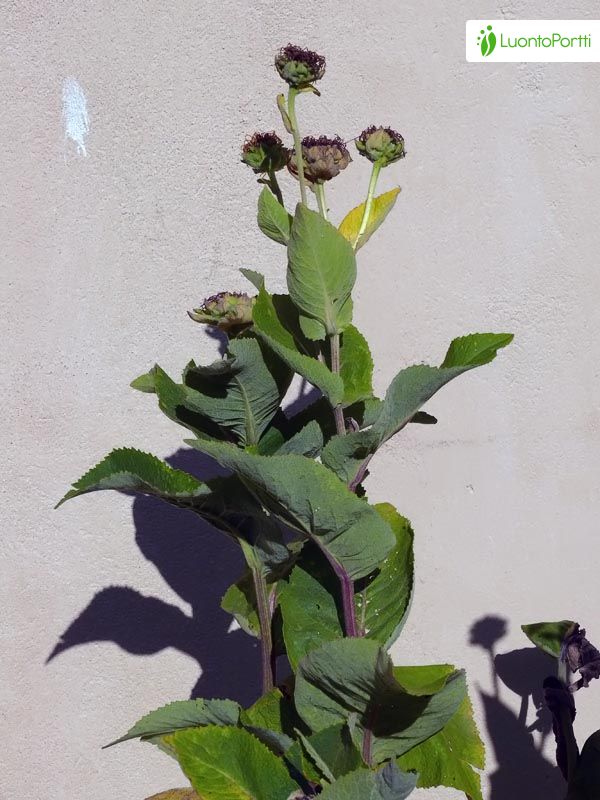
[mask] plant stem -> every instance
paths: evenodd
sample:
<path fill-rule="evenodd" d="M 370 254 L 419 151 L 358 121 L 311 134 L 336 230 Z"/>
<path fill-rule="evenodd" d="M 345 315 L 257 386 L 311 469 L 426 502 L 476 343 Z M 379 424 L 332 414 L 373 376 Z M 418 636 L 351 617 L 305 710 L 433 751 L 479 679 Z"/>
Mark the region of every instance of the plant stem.
<path fill-rule="evenodd" d="M 325 220 L 328 220 L 327 207 L 325 197 L 325 189 L 324 184 L 320 183 L 316 183 L 314 186 L 314 190 L 316 195 L 320 213 Z"/>
<path fill-rule="evenodd" d="M 294 143 L 296 165 L 300 187 L 301 201 L 304 205 L 307 205 L 307 198 L 306 183 L 304 175 L 304 168 L 301 139 L 296 116 L 295 103 L 298 92 L 294 87 L 290 87 L 288 95 L 288 106 L 287 111 L 292 128 L 292 132 Z"/>
<path fill-rule="evenodd" d="M 368 188 L 363 215 L 358 232 L 353 244 L 353 248 L 356 249 L 360 238 L 366 230 L 370 217 L 374 195 L 380 171 L 381 171 L 381 164 L 374 162 Z"/>
<path fill-rule="evenodd" d="M 256 597 L 261 636 L 261 648 L 262 682 L 263 694 L 268 692 L 274 687 L 274 664 L 272 656 L 273 645 L 272 640 L 272 615 L 266 583 L 262 570 L 258 567 L 253 567 L 252 572 L 253 581 Z"/>
<path fill-rule="evenodd" d="M 346 571 L 327 551 L 323 551 L 332 567 L 339 580 L 342 594 L 342 604 L 345 632 L 347 637 L 358 637 L 359 633 L 357 627 L 354 600 L 354 585 L 352 580 Z"/>
<path fill-rule="evenodd" d="M 280 205 L 284 206 L 283 196 L 275 173 L 273 170 L 269 170 L 269 176 L 270 188 L 276 197 Z"/>
<path fill-rule="evenodd" d="M 340 374 L 340 336 L 338 332 L 329 336 L 330 348 L 331 369 L 334 374 Z M 346 431 L 342 404 L 339 404 L 333 408 L 336 430 L 339 435 L 345 435 Z"/>

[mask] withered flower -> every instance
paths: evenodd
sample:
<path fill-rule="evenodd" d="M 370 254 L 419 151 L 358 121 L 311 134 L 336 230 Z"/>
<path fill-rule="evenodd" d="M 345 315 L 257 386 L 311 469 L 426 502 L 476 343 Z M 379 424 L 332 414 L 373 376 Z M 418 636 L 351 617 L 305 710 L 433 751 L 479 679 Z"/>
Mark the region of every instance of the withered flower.
<path fill-rule="evenodd" d="M 365 129 L 355 141 L 356 146 L 360 154 L 366 157 L 372 162 L 384 167 L 404 157 L 405 153 L 404 139 L 399 133 L 388 127 L 378 127 L 372 126 Z"/>
<path fill-rule="evenodd" d="M 560 653 L 561 660 L 567 663 L 571 671 L 580 673 L 580 679 L 570 686 L 572 692 L 583 687 L 587 687 L 592 679 L 600 678 L 600 653 L 595 646 L 587 640 L 585 629 L 579 627 L 576 623 L 573 629 L 564 639 Z"/>
<path fill-rule="evenodd" d="M 187 313 L 193 320 L 201 323 L 214 326 L 227 333 L 234 335 L 252 325 L 252 311 L 256 298 L 243 293 L 221 292 L 206 299 L 201 307 Z"/>
<path fill-rule="evenodd" d="M 247 138 L 242 147 L 241 161 L 251 167 L 256 174 L 270 173 L 278 171 L 285 167 L 289 158 L 289 151 L 275 132 L 258 132 Z"/>
<path fill-rule="evenodd" d="M 311 51 L 289 43 L 279 51 L 275 58 L 275 67 L 281 78 L 291 86 L 298 89 L 306 88 L 323 77 L 326 65 L 325 57 Z"/>
<path fill-rule="evenodd" d="M 309 136 L 302 139 L 302 148 L 304 175 L 307 181 L 314 184 L 323 183 L 337 176 L 341 170 L 345 169 L 352 160 L 343 140 L 337 136 L 331 138 L 323 136 L 317 138 Z M 293 175 L 297 177 L 297 167 L 295 151 L 289 156 L 288 169 Z"/>

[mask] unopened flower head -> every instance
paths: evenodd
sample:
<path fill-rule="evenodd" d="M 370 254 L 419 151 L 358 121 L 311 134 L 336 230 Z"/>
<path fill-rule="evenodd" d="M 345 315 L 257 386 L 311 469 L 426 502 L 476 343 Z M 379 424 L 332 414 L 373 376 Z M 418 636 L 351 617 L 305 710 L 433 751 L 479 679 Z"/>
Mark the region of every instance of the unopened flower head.
<path fill-rule="evenodd" d="M 241 161 L 253 169 L 256 174 L 267 173 L 280 170 L 285 167 L 289 158 L 289 151 L 275 132 L 257 132 L 246 139 L 242 148 Z"/>
<path fill-rule="evenodd" d="M 324 76 L 326 64 L 325 57 L 311 51 L 289 43 L 279 51 L 275 58 L 275 67 L 280 76 L 292 87 L 300 89 L 307 87 Z"/>
<path fill-rule="evenodd" d="M 384 167 L 404 157 L 405 153 L 404 139 L 401 134 L 388 127 L 378 127 L 372 126 L 365 129 L 355 141 L 356 146 L 360 154 L 364 156 L 374 163 L 377 163 Z"/>
<path fill-rule="evenodd" d="M 305 178 L 311 183 L 323 183 L 335 177 L 348 166 L 352 159 L 342 139 L 338 137 L 315 137 L 307 136 L 302 141 L 302 149 L 304 173 Z M 297 177 L 297 166 L 295 153 L 292 153 L 288 165 L 289 171 Z"/>
<path fill-rule="evenodd" d="M 221 292 L 206 299 L 201 307 L 187 313 L 195 321 L 214 326 L 226 332 L 238 332 L 252 325 L 252 311 L 256 298 L 243 293 L 227 292 Z"/>

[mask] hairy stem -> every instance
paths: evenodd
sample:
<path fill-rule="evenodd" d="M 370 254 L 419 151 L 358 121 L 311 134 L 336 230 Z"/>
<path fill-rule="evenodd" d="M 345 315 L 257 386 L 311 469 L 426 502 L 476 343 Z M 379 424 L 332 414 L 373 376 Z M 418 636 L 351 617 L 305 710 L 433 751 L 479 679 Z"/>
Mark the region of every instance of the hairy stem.
<path fill-rule="evenodd" d="M 317 183 L 314 185 L 314 189 L 317 199 L 319 210 L 323 218 L 326 220 L 328 219 L 327 208 L 325 196 L 325 188 L 323 183 Z"/>
<path fill-rule="evenodd" d="M 269 170 L 269 178 L 270 188 L 280 204 L 280 205 L 284 206 L 283 196 L 274 170 Z"/>
<path fill-rule="evenodd" d="M 268 692 L 274 687 L 274 667 L 272 633 L 272 611 L 265 578 L 260 568 L 255 566 L 252 570 L 253 582 L 256 596 L 261 638 L 262 689 L 264 694 Z"/>
<path fill-rule="evenodd" d="M 304 205 L 307 205 L 307 196 L 306 183 L 304 175 L 304 168 L 301 139 L 296 115 L 295 104 L 296 98 L 298 94 L 298 90 L 291 86 L 288 95 L 288 106 L 287 111 L 291 125 L 294 144 L 296 165 L 299 183 L 300 187 L 301 201 Z"/>
<path fill-rule="evenodd" d="M 380 171 L 381 171 L 381 165 L 375 162 L 373 166 L 368 188 L 364 211 L 358 232 L 353 244 L 354 249 L 356 249 L 361 236 L 362 236 L 366 229 L 369 221 L 376 187 Z"/>
<path fill-rule="evenodd" d="M 338 332 L 329 336 L 330 347 L 331 369 L 333 373 L 340 374 L 340 336 Z M 333 408 L 336 430 L 339 435 L 345 435 L 346 431 L 342 404 L 339 404 Z"/>
<path fill-rule="evenodd" d="M 359 633 L 357 625 L 354 600 L 354 583 L 346 571 L 327 550 L 322 550 L 333 569 L 340 583 L 342 598 L 342 608 L 343 612 L 345 633 L 347 637 L 358 637 Z"/>

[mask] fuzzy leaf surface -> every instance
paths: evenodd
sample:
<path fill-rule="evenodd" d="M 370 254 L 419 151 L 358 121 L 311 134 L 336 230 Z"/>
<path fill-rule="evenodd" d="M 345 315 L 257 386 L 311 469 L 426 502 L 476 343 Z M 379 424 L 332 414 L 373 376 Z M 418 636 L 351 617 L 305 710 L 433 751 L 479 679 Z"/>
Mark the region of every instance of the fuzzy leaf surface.
<path fill-rule="evenodd" d="M 350 296 L 356 277 L 356 263 L 353 248 L 334 226 L 317 213 L 299 203 L 295 214 L 288 246 L 288 264 L 287 281 L 290 297 L 302 314 L 321 323 L 327 334 L 340 333 L 350 321 L 348 312 Z"/>

